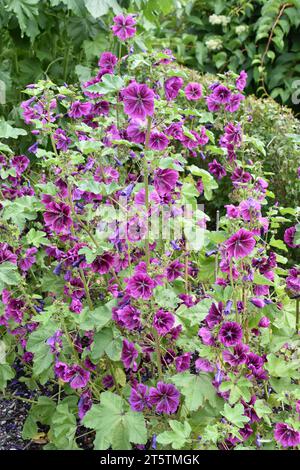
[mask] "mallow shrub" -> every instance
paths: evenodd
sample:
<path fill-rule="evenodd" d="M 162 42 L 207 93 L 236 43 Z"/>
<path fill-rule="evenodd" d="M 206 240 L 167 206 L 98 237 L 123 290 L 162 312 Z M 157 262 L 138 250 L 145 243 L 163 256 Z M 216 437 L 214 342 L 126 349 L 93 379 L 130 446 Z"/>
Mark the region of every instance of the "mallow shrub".
<path fill-rule="evenodd" d="M 8 145 L 1 143 L 1 202 L 0 287 L 2 298 L 0 321 L 1 341 L 0 386 L 7 398 L 12 394 L 9 384 L 16 372 L 30 393 L 17 397 L 32 404 L 23 429 L 23 439 L 34 439 L 42 429 L 47 441 L 44 449 L 77 449 L 82 435 L 92 435 L 94 449 L 273 449 L 300 448 L 299 336 L 300 266 L 286 267 L 289 253 L 300 245 L 298 209 L 275 204 L 259 158 L 259 145 L 244 119 L 237 120 L 247 78 L 246 72 L 224 74 L 209 86 L 191 78 L 173 62 L 172 51 L 134 54 L 130 45 L 136 29 L 135 16 L 115 16 L 112 32 L 120 41 L 119 53 L 102 52 L 95 77 L 81 86 L 58 86 L 47 80 L 26 87 L 27 99 L 21 103 L 23 119 L 37 140 L 28 151 L 35 156 L 13 155 Z M 223 194 L 225 203 L 213 224 L 205 212 L 224 177 L 231 181 L 230 194 Z M 283 223 L 287 227 L 283 241 L 277 234 Z"/>

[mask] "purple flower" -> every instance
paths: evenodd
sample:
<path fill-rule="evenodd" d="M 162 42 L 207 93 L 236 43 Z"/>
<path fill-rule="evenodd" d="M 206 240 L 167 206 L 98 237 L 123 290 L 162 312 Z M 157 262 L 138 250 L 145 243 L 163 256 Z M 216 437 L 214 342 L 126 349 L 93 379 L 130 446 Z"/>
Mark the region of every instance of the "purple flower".
<path fill-rule="evenodd" d="M 202 358 L 198 358 L 195 362 L 195 367 L 197 372 L 201 371 L 206 372 L 213 372 L 215 368 L 214 367 L 210 362 L 209 360 Z"/>
<path fill-rule="evenodd" d="M 230 90 L 225 86 L 223 85 L 219 85 L 215 87 L 211 96 L 216 103 L 221 104 L 225 104 L 229 102 L 231 94 Z"/>
<path fill-rule="evenodd" d="M 166 384 L 162 382 L 158 382 L 156 389 L 151 386 L 149 394 L 149 400 L 152 405 L 156 406 L 156 412 L 159 413 L 171 414 L 176 412 L 178 407 L 179 403 L 180 394 L 173 384 Z"/>
<path fill-rule="evenodd" d="M 90 372 L 87 371 L 80 366 L 76 364 L 72 366 L 71 367 L 69 371 L 69 379 L 68 381 L 71 387 L 71 388 L 75 389 L 80 388 L 84 388 L 87 384 L 90 378 Z"/>
<path fill-rule="evenodd" d="M 136 385 L 138 386 L 132 388 L 131 391 L 129 401 L 132 410 L 135 411 L 140 412 L 144 410 L 144 408 L 150 407 L 149 398 L 149 391 L 147 386 L 141 383 Z"/>
<path fill-rule="evenodd" d="M 223 318 L 223 303 L 219 302 L 217 306 L 214 302 L 210 307 L 209 312 L 205 319 L 206 322 L 209 328 L 212 328 L 221 322 Z"/>
<path fill-rule="evenodd" d="M 93 272 L 101 274 L 106 274 L 111 270 L 114 265 L 114 261 L 115 261 L 114 255 L 108 252 L 106 252 L 99 256 L 97 256 L 91 265 L 91 268 Z"/>
<path fill-rule="evenodd" d="M 219 332 L 218 338 L 223 345 L 227 347 L 230 347 L 235 346 L 241 341 L 243 334 L 241 326 L 238 323 L 234 322 L 224 322 Z"/>
<path fill-rule="evenodd" d="M 274 437 L 277 442 L 281 444 L 284 448 L 289 447 L 295 447 L 299 445 L 300 443 L 300 432 L 295 430 L 292 426 L 282 422 L 276 424 L 274 432 Z"/>
<path fill-rule="evenodd" d="M 11 161 L 11 165 L 15 168 L 17 176 L 21 176 L 21 175 L 27 168 L 30 162 L 30 161 L 26 156 L 22 155 L 18 156 L 14 156 Z"/>
<path fill-rule="evenodd" d="M 248 198 L 247 200 L 242 201 L 239 205 L 240 213 L 242 217 L 245 221 L 252 221 L 259 217 L 261 214 L 260 209 L 261 211 L 261 205 L 259 202 L 252 198 Z"/>
<path fill-rule="evenodd" d="M 72 298 L 72 300 L 69 308 L 71 309 L 69 310 L 77 314 L 80 314 L 83 308 L 83 304 L 82 303 L 79 299 L 75 298 Z"/>
<path fill-rule="evenodd" d="M 270 321 L 267 317 L 263 316 L 265 317 L 262 317 L 259 321 L 258 326 L 262 328 L 268 328 L 271 322 Z"/>
<path fill-rule="evenodd" d="M 136 22 L 132 15 L 125 16 L 123 15 L 119 15 L 115 17 L 114 16 L 113 22 L 114 20 L 114 24 L 111 28 L 115 36 L 117 36 L 119 40 L 124 41 L 134 36 L 136 32 L 136 28 L 135 26 Z"/>
<path fill-rule="evenodd" d="M 224 309 L 224 315 L 229 315 L 231 312 L 232 307 L 233 303 L 233 301 L 232 300 L 228 300 L 226 303 L 226 305 Z"/>
<path fill-rule="evenodd" d="M 294 267 L 289 270 L 289 274 L 286 279 L 287 288 L 292 291 L 296 293 L 300 292 L 300 268 Z"/>
<path fill-rule="evenodd" d="M 179 174 L 176 170 L 168 169 L 160 169 L 160 168 L 155 172 L 154 179 L 154 186 L 159 195 L 162 196 L 168 194 L 174 189 L 179 178 Z"/>
<path fill-rule="evenodd" d="M 56 145 L 57 149 L 65 151 L 67 151 L 68 148 L 71 142 L 71 139 L 67 136 L 66 132 L 63 129 L 57 128 L 53 135 L 55 142 L 56 140 Z"/>
<path fill-rule="evenodd" d="M 243 69 L 240 73 L 240 74 L 236 81 L 236 87 L 239 91 L 243 91 L 246 85 L 247 81 L 248 74 L 247 76 L 247 74 Z"/>
<path fill-rule="evenodd" d="M 114 380 L 112 376 L 110 375 L 105 375 L 102 379 L 102 383 L 104 388 L 107 389 L 112 388 L 114 385 Z"/>
<path fill-rule="evenodd" d="M 50 337 L 47 341 L 47 343 L 50 347 L 51 352 L 54 353 L 58 353 L 62 348 L 62 338 L 63 334 L 61 330 L 57 330 L 52 337 Z"/>
<path fill-rule="evenodd" d="M 36 259 L 35 255 L 37 252 L 38 251 L 37 248 L 33 247 L 28 249 L 27 249 L 24 256 L 18 263 L 21 270 L 25 272 L 29 270 L 36 261 Z"/>
<path fill-rule="evenodd" d="M 256 243 L 252 233 L 242 228 L 230 237 L 225 243 L 225 247 L 226 247 L 229 258 L 243 258 L 249 255 L 252 251 Z"/>
<path fill-rule="evenodd" d="M 133 298 L 141 298 L 147 300 L 152 296 L 152 292 L 155 286 L 153 281 L 146 273 L 138 272 L 128 279 L 127 280 L 126 292 Z"/>
<path fill-rule="evenodd" d="M 223 351 L 223 357 L 224 361 L 235 367 L 245 363 L 247 358 L 247 357 L 246 353 L 250 350 L 248 346 L 241 343 L 239 343 L 234 347 L 233 352 L 229 351 Z"/>
<path fill-rule="evenodd" d="M 230 112 L 233 113 L 237 111 L 239 109 L 241 101 L 243 101 L 245 98 L 242 94 L 238 93 L 237 94 L 233 94 L 231 95 L 228 103 L 225 107 L 225 110 Z"/>
<path fill-rule="evenodd" d="M 144 84 L 140 84 L 133 82 L 126 88 L 122 90 L 122 96 L 124 104 L 124 112 L 132 118 L 137 119 L 145 119 L 146 116 L 152 116 L 154 109 L 154 92 Z"/>
<path fill-rule="evenodd" d="M 164 86 L 166 98 L 168 101 L 173 100 L 176 98 L 183 84 L 183 79 L 180 77 L 172 76 L 174 77 L 171 77 L 165 81 Z"/>
<path fill-rule="evenodd" d="M 113 71 L 116 64 L 118 60 L 116 56 L 110 52 L 103 52 L 100 57 L 98 63 L 99 66 L 103 68 L 108 70 Z"/>
<path fill-rule="evenodd" d="M 90 409 L 91 408 L 93 403 L 92 399 L 92 395 L 90 390 L 85 390 L 81 395 L 78 404 L 78 415 L 81 421 L 85 415 Z"/>
<path fill-rule="evenodd" d="M 80 118 L 80 117 L 89 115 L 91 111 L 93 105 L 89 102 L 84 102 L 76 101 L 71 104 L 71 107 L 68 113 L 69 117 L 76 119 Z"/>
<path fill-rule="evenodd" d="M 122 326 L 128 329 L 129 330 L 136 330 L 140 328 L 141 326 L 141 322 L 140 318 L 141 312 L 137 309 L 134 307 L 130 305 L 126 305 L 126 306 L 118 309 L 114 309 L 113 312 L 113 318 Z"/>
<path fill-rule="evenodd" d="M 6 243 L 0 243 L 0 264 L 4 262 L 9 262 L 15 264 L 17 263 L 17 257 L 11 250 L 13 249 Z"/>
<path fill-rule="evenodd" d="M 165 150 L 168 145 L 169 141 L 169 140 L 163 133 L 159 132 L 155 131 L 157 132 L 152 132 L 150 135 L 149 143 L 149 147 L 153 150 L 161 151 Z"/>
<path fill-rule="evenodd" d="M 138 356 L 138 352 L 135 348 L 134 343 L 130 343 L 127 339 L 123 339 L 123 344 L 121 358 L 125 368 L 128 369 L 132 368 L 135 371 L 137 369 L 137 365 L 135 361 L 135 360 Z"/>
<path fill-rule="evenodd" d="M 189 369 L 190 368 L 191 354 L 192 353 L 184 353 L 184 354 L 175 358 L 175 363 L 177 372 L 184 372 L 184 371 Z"/>
<path fill-rule="evenodd" d="M 182 262 L 181 264 L 179 260 L 175 260 L 169 264 L 166 269 L 166 276 L 169 282 L 171 282 L 173 281 L 182 275 L 184 265 Z"/>
<path fill-rule="evenodd" d="M 214 346 L 215 344 L 215 340 L 212 333 L 210 329 L 205 327 L 201 327 L 198 332 L 198 336 L 200 336 L 204 345 Z"/>
<path fill-rule="evenodd" d="M 249 369 L 253 371 L 255 370 L 259 370 L 261 369 L 264 362 L 261 356 L 258 355 L 254 353 L 251 352 L 247 354 L 247 358 L 246 362 Z"/>
<path fill-rule="evenodd" d="M 154 316 L 153 321 L 153 325 L 159 334 L 159 335 L 163 336 L 167 334 L 172 328 L 174 326 L 175 320 L 174 316 L 169 312 L 162 310 L 164 309 L 159 309 Z"/>
<path fill-rule="evenodd" d="M 226 171 L 224 167 L 215 159 L 213 161 L 208 164 L 208 166 L 209 172 L 213 174 L 216 178 L 220 180 L 221 179 L 225 176 L 226 176 Z"/>
<path fill-rule="evenodd" d="M 145 121 L 138 119 L 132 119 L 129 124 L 127 128 L 127 136 L 130 140 L 131 141 L 138 144 L 144 144 L 145 140 L 146 132 L 146 121 Z"/>
<path fill-rule="evenodd" d="M 49 203 L 48 202 L 46 210 L 44 213 L 44 218 L 46 226 L 47 226 L 55 232 L 59 234 L 65 234 L 69 233 L 69 230 L 72 224 L 71 213 L 71 208 L 67 205 L 62 202 L 57 203 L 53 201 Z"/>
<path fill-rule="evenodd" d="M 227 143 L 231 143 L 234 145 L 239 147 L 241 145 L 242 137 L 242 131 L 240 123 L 235 126 L 232 122 L 229 122 L 225 128 L 224 127 L 225 133 L 224 138 Z"/>
<path fill-rule="evenodd" d="M 187 100 L 194 101 L 199 100 L 202 96 L 202 88 L 200 84 L 195 82 L 190 82 L 185 88 L 184 90 Z"/>
<path fill-rule="evenodd" d="M 265 306 L 265 302 L 264 299 L 258 298 L 251 298 L 250 301 L 255 307 L 259 308 L 263 308 Z"/>
<path fill-rule="evenodd" d="M 300 246 L 299 244 L 295 244 L 294 241 L 295 236 L 296 232 L 296 228 L 297 227 L 293 226 L 285 230 L 284 236 L 284 240 L 287 245 L 291 248 L 299 248 Z"/>
<path fill-rule="evenodd" d="M 66 364 L 62 362 L 59 361 L 55 363 L 54 368 L 55 375 L 60 379 L 65 382 L 68 382 L 70 379 L 70 367 Z"/>

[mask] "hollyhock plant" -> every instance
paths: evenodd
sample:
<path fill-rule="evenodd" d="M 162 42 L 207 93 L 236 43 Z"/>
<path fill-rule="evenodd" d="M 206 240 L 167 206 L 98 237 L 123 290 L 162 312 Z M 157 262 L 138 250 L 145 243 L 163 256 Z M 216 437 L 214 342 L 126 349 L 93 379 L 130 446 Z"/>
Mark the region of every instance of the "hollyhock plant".
<path fill-rule="evenodd" d="M 0 295 L 0 389 L 10 392 L 21 382 L 17 399 L 25 399 L 27 415 L 22 436 L 29 442 L 35 440 L 38 432 L 47 430 L 47 449 L 78 450 L 88 434 L 88 445 L 96 450 L 146 449 L 151 445 L 161 452 L 176 447 L 187 450 L 280 449 L 299 447 L 299 402 L 297 349 L 299 345 L 299 271 L 298 260 L 299 210 L 284 206 L 275 189 L 276 176 L 263 159 L 270 146 L 279 146 L 276 131 L 261 116 L 261 100 L 245 97 L 246 73 L 227 70 L 216 76 L 201 74 L 178 65 L 171 50 L 150 50 L 151 41 L 146 37 L 147 51 L 143 50 L 143 37 L 131 40 L 137 31 L 136 16 L 123 13 L 115 17 L 111 32 L 111 50 L 94 50 L 95 70 L 87 60 L 79 74 L 94 73 L 84 84 L 56 84 L 46 76 L 25 88 L 26 97 L 21 107 L 27 135 L 10 121 L 2 135 L 18 134 L 18 139 L 0 137 Z M 148 15 L 143 30 L 150 34 Z M 285 152 L 279 147 L 278 158 Z"/>

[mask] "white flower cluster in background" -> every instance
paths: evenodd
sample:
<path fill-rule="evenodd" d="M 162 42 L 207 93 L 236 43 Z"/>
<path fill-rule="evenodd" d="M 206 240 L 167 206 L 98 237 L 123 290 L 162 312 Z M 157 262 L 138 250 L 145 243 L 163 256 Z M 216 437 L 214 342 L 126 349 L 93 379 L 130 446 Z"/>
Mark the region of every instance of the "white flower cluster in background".
<path fill-rule="evenodd" d="M 213 25 L 220 25 L 225 26 L 230 23 L 231 20 L 230 17 L 223 15 L 218 15 L 214 14 L 209 16 L 209 22 Z"/>

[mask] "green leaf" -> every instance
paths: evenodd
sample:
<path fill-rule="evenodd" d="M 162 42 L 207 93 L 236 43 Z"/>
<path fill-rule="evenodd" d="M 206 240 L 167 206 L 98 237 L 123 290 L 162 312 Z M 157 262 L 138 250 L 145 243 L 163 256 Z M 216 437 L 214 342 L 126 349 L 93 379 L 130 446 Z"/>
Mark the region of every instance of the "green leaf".
<path fill-rule="evenodd" d="M 264 276 L 259 273 L 255 272 L 254 275 L 253 283 L 259 285 L 264 285 L 273 286 L 274 284 L 273 282 L 268 279 Z"/>
<path fill-rule="evenodd" d="M 3 203 L 4 208 L 2 216 L 4 220 L 11 220 L 13 224 L 17 225 L 21 232 L 24 228 L 27 220 L 35 220 L 38 215 L 36 204 L 38 200 L 33 196 L 23 196 L 13 201 L 5 200 Z"/>
<path fill-rule="evenodd" d="M 207 400 L 212 406 L 215 404 L 216 396 L 216 392 L 214 388 L 211 383 L 211 377 L 207 374 L 203 374 L 195 375 L 188 373 L 181 373 L 173 376 L 171 380 L 179 389 L 185 397 L 185 404 L 189 411 L 197 411 L 200 406 L 203 406 Z"/>
<path fill-rule="evenodd" d="M 22 435 L 23 439 L 32 439 L 37 433 L 38 429 L 37 422 L 46 425 L 50 425 L 52 418 L 54 412 L 56 408 L 56 405 L 54 401 L 48 397 L 44 396 L 40 396 L 37 403 L 32 406 L 29 412 L 23 427 Z"/>
<path fill-rule="evenodd" d="M 110 8 L 112 8 L 115 14 L 119 14 L 122 13 L 122 10 L 118 4 L 117 0 L 84 0 L 86 8 L 92 16 L 92 17 L 96 19 L 101 17 L 107 14 Z"/>
<path fill-rule="evenodd" d="M 83 419 L 84 426 L 96 430 L 95 450 L 103 450 L 108 449 L 111 445 L 113 450 L 123 450 L 130 449 L 130 443 L 139 444 L 145 444 L 147 440 L 147 432 L 143 415 L 144 414 L 131 411 L 126 401 L 116 394 L 109 392 L 105 392 L 101 394 L 101 400 L 100 404 L 92 406 Z M 120 430 L 122 430 L 122 436 L 120 436 Z"/>
<path fill-rule="evenodd" d="M 272 410 L 263 399 L 257 399 L 254 405 L 254 409 L 258 416 L 260 418 L 264 417 L 264 416 L 269 414 L 272 413 Z"/>
<path fill-rule="evenodd" d="M 87 89 L 92 92 L 95 92 L 103 94 L 113 93 L 117 92 L 123 88 L 124 86 L 124 82 L 122 78 L 116 75 L 108 74 L 106 74 L 102 76 L 102 81 L 88 87 Z"/>
<path fill-rule="evenodd" d="M 8 122 L 0 120 L 0 138 L 4 139 L 11 138 L 16 139 L 21 135 L 27 135 L 27 131 L 23 129 L 19 128 L 15 128 L 11 126 Z"/>
<path fill-rule="evenodd" d="M 29 335 L 27 346 L 27 350 L 34 353 L 33 366 L 33 372 L 37 377 L 42 375 L 44 372 L 49 370 L 53 363 L 54 359 L 53 355 L 50 352 L 50 348 L 46 341 L 51 337 L 58 328 L 57 324 L 51 321 L 47 322 L 49 323 L 40 324 L 39 328 Z"/>
<path fill-rule="evenodd" d="M 50 0 L 50 4 L 54 6 L 58 6 L 61 2 L 62 3 L 67 6 L 68 9 L 72 11 L 77 15 L 83 17 L 86 13 L 85 9 L 84 0 Z"/>
<path fill-rule="evenodd" d="M 192 431 L 191 427 L 187 421 L 183 423 L 175 420 L 169 420 L 169 424 L 172 430 L 173 431 L 166 431 L 162 433 L 157 436 L 157 442 L 165 446 L 166 445 L 171 444 L 173 449 L 180 449 L 184 446 Z"/>
<path fill-rule="evenodd" d="M 52 441 L 57 449 L 64 450 L 74 450 L 78 448 L 75 439 L 74 439 L 77 427 L 76 420 L 75 416 L 70 412 L 67 404 L 59 404 L 56 409 L 55 413 L 53 414 L 51 428 L 51 433 Z"/>
<path fill-rule="evenodd" d="M 92 361 L 96 362 L 98 360 L 102 357 L 106 349 L 112 341 L 113 339 L 113 333 L 111 328 L 104 328 L 104 329 L 100 331 L 95 334 L 94 339 L 91 350 L 91 357 Z"/>
<path fill-rule="evenodd" d="M 75 320 L 79 325 L 81 330 L 91 330 L 95 328 L 97 332 L 102 328 L 107 325 L 107 324 L 112 318 L 112 309 L 116 304 L 116 299 L 112 299 L 112 300 L 105 304 L 98 307 L 92 311 L 86 309 L 82 312 L 80 316 L 76 316 Z"/>
<path fill-rule="evenodd" d="M 188 167 L 188 168 L 192 175 L 193 175 L 201 177 L 203 183 L 204 189 L 204 195 L 207 200 L 211 200 L 212 198 L 212 192 L 213 190 L 218 188 L 218 184 L 210 173 L 205 170 L 194 165 L 192 165 Z"/>
<path fill-rule="evenodd" d="M 237 404 L 233 407 L 230 407 L 230 405 L 226 403 L 224 407 L 224 411 L 220 413 L 230 422 L 240 428 L 243 428 L 245 423 L 246 423 L 250 420 L 247 416 L 244 416 L 244 408 L 242 404 Z"/>
<path fill-rule="evenodd" d="M 42 231 L 34 229 L 33 227 L 27 234 L 26 237 L 28 244 L 33 245 L 33 246 L 38 248 L 39 247 L 42 245 L 48 245 L 51 243 L 50 242 L 46 237 L 46 233 Z"/>
<path fill-rule="evenodd" d="M 18 272 L 18 269 L 16 265 L 12 263 L 8 262 L 4 262 L 0 264 L 0 293 L 6 287 L 4 286 L 17 285 L 21 280 L 21 278 Z"/>
<path fill-rule="evenodd" d="M 213 302 L 211 299 L 203 299 L 194 306 L 189 308 L 188 308 L 182 304 L 176 312 L 177 316 L 184 321 L 188 321 L 191 326 L 199 325 L 202 320 L 206 317 Z"/>
<path fill-rule="evenodd" d="M 279 239 L 275 239 L 273 235 L 269 243 L 270 245 L 271 246 L 272 246 L 287 252 L 288 250 L 284 242 L 283 241 Z"/>
<path fill-rule="evenodd" d="M 10 365 L 6 364 L 0 364 L 0 390 L 3 391 L 5 390 L 8 381 L 14 378 L 15 374 L 14 370 L 12 369 Z"/>
<path fill-rule="evenodd" d="M 264 367 L 268 370 L 271 376 L 276 377 L 286 377 L 295 378 L 299 377 L 299 373 L 297 370 L 299 366 L 296 362 L 288 361 L 290 362 L 285 361 L 282 357 L 278 357 L 272 353 L 267 356 L 267 362 Z"/>
<path fill-rule="evenodd" d="M 154 290 L 154 292 L 155 300 L 158 305 L 163 308 L 175 308 L 178 304 L 179 301 L 176 293 L 172 288 L 168 288 L 164 286 L 157 286 Z"/>
<path fill-rule="evenodd" d="M 25 33 L 33 39 L 37 35 L 39 31 L 38 24 L 36 20 L 39 13 L 38 8 L 40 1 L 38 0 L 10 0 L 7 5 L 7 10 L 14 12 L 17 18 L 23 35 Z"/>

